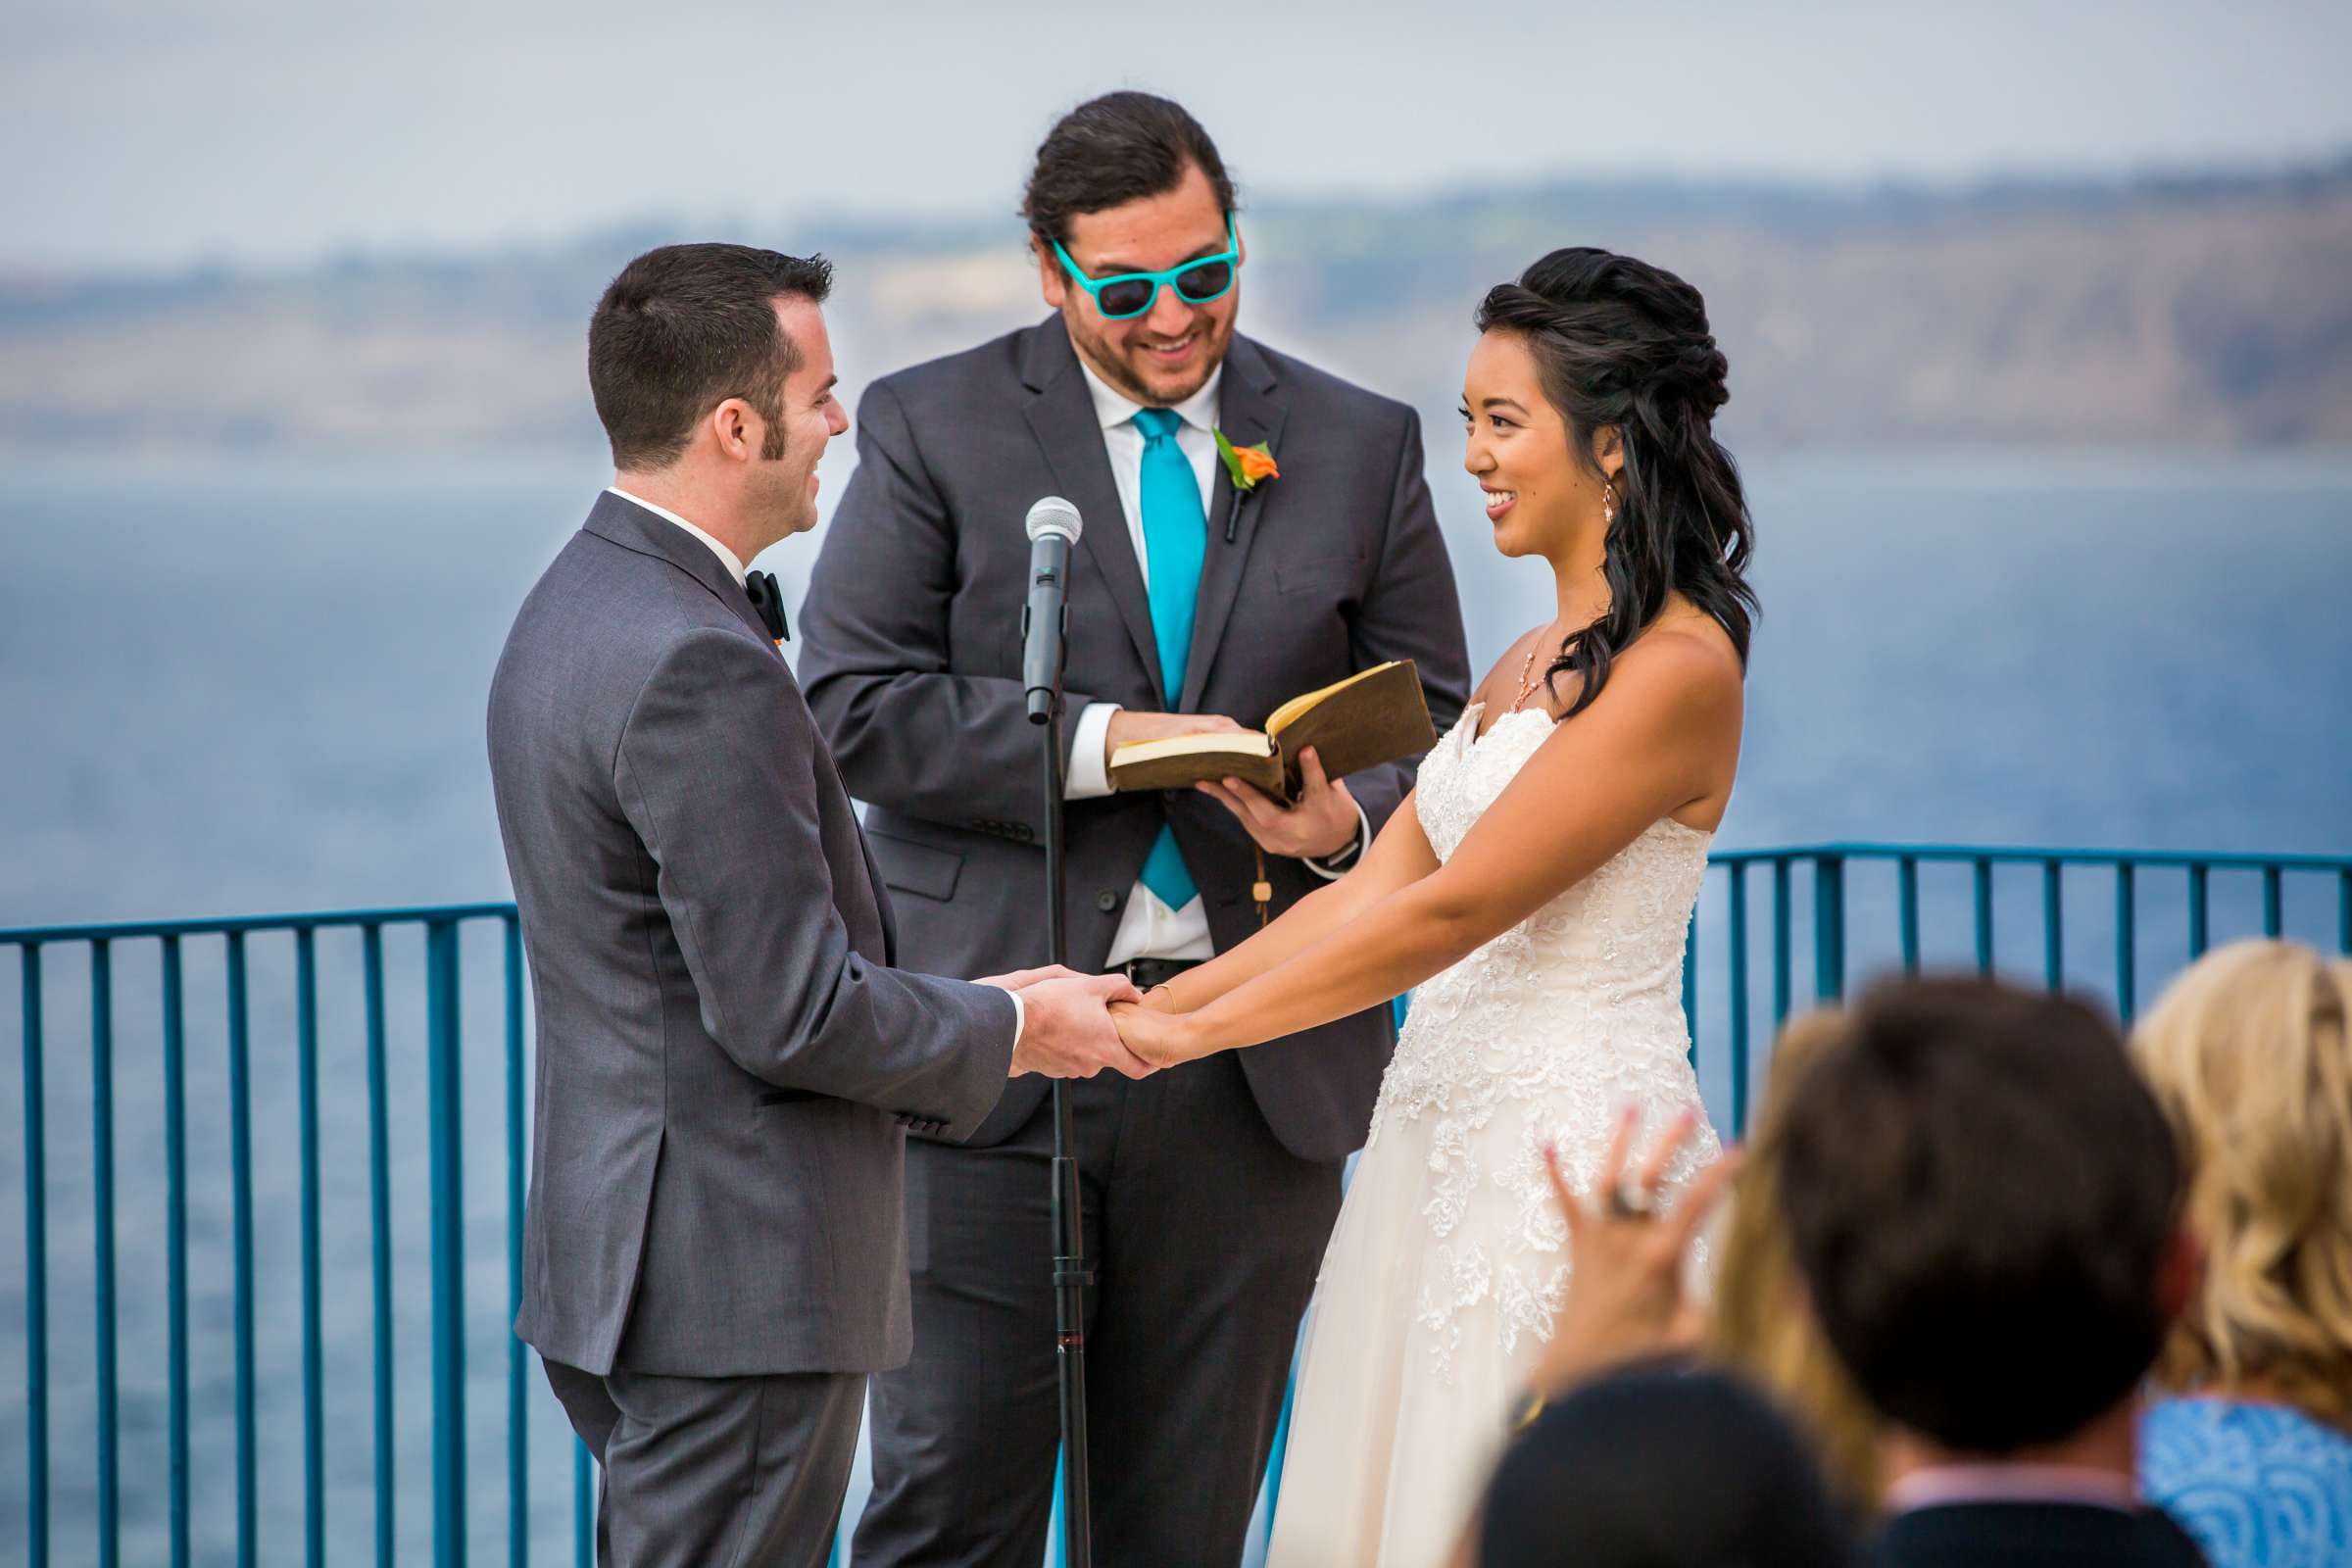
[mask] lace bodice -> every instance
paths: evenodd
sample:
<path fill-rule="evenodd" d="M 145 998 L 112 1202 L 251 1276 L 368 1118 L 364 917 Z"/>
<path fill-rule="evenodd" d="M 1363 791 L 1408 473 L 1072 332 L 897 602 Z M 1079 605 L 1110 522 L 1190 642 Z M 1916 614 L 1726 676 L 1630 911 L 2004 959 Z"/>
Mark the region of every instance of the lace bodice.
<path fill-rule="evenodd" d="M 1416 990 L 1375 1111 L 1368 1149 L 1428 1116 L 1428 1188 L 1422 1211 L 1439 1244 L 1439 1274 L 1423 1284 L 1419 1316 L 1443 1369 L 1460 1336 L 1463 1309 L 1494 1300 L 1507 1353 L 1526 1332 L 1545 1339 L 1566 1272 L 1557 1256 L 1565 1237 L 1541 1165 L 1545 1142 L 1557 1148 L 1574 1183 L 1588 1183 L 1625 1104 L 1641 1104 L 1651 1129 L 1697 1097 L 1680 993 L 1685 937 L 1705 869 L 1710 834 L 1662 818 L 1588 877 Z M 1475 704 L 1419 768 L 1417 817 L 1439 858 L 1447 860 L 1553 728 L 1547 711 L 1504 713 L 1482 738 Z M 1717 1152 L 1711 1133 L 1701 1132 L 1668 1173 L 1678 1183 Z"/>

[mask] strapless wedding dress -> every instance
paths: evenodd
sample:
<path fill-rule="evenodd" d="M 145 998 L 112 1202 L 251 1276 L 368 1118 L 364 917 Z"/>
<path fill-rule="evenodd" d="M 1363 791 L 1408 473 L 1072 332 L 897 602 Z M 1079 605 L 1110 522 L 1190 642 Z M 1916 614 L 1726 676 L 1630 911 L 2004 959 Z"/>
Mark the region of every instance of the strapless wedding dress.
<path fill-rule="evenodd" d="M 1677 1112 L 1699 1102 L 1680 995 L 1685 935 L 1705 868 L 1709 834 L 1665 818 L 1527 919 L 1417 988 L 1324 1263 L 1310 1319 L 1267 1568 L 1434 1568 L 1447 1560 L 1470 1517 L 1563 1295 L 1565 1234 L 1542 1166 L 1547 1141 L 1578 1188 L 1591 1184 L 1628 1102 L 1644 1111 L 1637 1152 Z M 1420 766 L 1417 818 L 1440 859 L 1447 858 L 1553 728 L 1547 711 L 1504 713 L 1482 738 L 1475 705 Z M 1718 1153 L 1714 1133 L 1702 1126 L 1668 1169 L 1670 1191 Z"/>

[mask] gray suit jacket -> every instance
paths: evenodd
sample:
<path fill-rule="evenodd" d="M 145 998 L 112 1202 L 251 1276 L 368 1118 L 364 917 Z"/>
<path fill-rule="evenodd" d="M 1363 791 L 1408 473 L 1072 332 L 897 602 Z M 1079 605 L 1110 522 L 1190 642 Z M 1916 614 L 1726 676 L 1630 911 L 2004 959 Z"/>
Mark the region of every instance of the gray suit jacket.
<path fill-rule="evenodd" d="M 1146 592 L 1088 389 L 1059 317 L 874 383 L 858 411 L 858 466 L 839 505 L 803 607 L 801 670 L 811 706 L 858 798 L 885 880 L 897 891 L 906 953 L 926 969 L 970 976 L 1040 961 L 1044 951 L 1041 767 L 1019 679 L 1029 504 L 1048 493 L 1067 497 L 1086 519 L 1069 577 L 1069 712 L 1099 699 L 1145 710 L 1167 707 Z M 1259 723 L 1283 701 L 1389 659 L 1417 660 L 1433 716 L 1443 730 L 1463 709 L 1469 679 L 1456 589 L 1428 495 L 1418 418 L 1411 411 L 1237 335 L 1225 363 L 1219 422 L 1238 444 L 1270 441 L 1282 475 L 1238 500 L 1220 466 L 1181 708 Z M 1201 795 L 1182 793 L 1072 802 L 1065 814 L 1072 964 L 1102 966 L 1129 892 L 1162 822 L 1172 822 L 1222 950 L 1254 933 L 1252 845 L 1228 812 Z M 1302 1158 L 1335 1160 L 1360 1146 L 1394 1038 L 1385 1007 L 1242 1054 L 1251 1091 L 1276 1137 Z M 1348 778 L 1376 833 L 1412 784 L 1414 766 L 1396 763 Z M 973 1142 L 1005 1138 L 1035 1107 L 1043 1086 L 1016 1082 Z M 1320 882 L 1297 860 L 1268 857 L 1277 913 Z"/>
<path fill-rule="evenodd" d="M 1004 991 L 894 970 L 891 913 L 845 791 L 795 682 L 741 589 L 705 545 L 647 510 L 606 494 L 522 605 L 492 683 L 487 728 L 497 808 L 532 978 L 538 1048 L 519 1336 L 546 1355 L 602 1375 L 613 1368 L 697 1377 L 876 1370 L 903 1364 L 911 1348 L 902 1181 L 906 1130 L 969 1132 L 1002 1095 L 1014 1040 L 1015 1004 Z"/>

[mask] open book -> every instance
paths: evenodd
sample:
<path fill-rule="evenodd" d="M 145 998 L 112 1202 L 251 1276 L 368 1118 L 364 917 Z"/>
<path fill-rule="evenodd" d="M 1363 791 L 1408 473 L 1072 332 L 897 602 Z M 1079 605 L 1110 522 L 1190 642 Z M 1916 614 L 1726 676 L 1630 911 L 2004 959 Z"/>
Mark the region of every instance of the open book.
<path fill-rule="evenodd" d="M 1286 805 L 1295 804 L 1302 787 L 1298 755 L 1314 748 L 1327 777 L 1337 779 L 1372 766 L 1426 753 L 1438 740 L 1413 662 L 1382 663 L 1331 686 L 1291 699 L 1269 715 L 1264 731 L 1211 733 L 1127 743 L 1115 749 L 1108 762 L 1108 780 L 1115 791 L 1185 789 L 1198 781 L 1240 778 Z"/>

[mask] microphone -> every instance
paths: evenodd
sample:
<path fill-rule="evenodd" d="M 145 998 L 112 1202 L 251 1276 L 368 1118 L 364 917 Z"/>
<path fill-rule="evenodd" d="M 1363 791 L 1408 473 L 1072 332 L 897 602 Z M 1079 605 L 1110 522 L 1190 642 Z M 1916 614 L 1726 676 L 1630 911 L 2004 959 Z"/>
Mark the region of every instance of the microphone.
<path fill-rule="evenodd" d="M 1042 725 L 1050 720 L 1056 703 L 1065 657 L 1067 628 L 1066 584 L 1070 552 L 1083 527 L 1078 510 L 1061 497 L 1051 496 L 1038 500 L 1027 513 L 1025 529 L 1031 544 L 1028 592 L 1023 613 L 1023 676 L 1030 721 Z"/>

